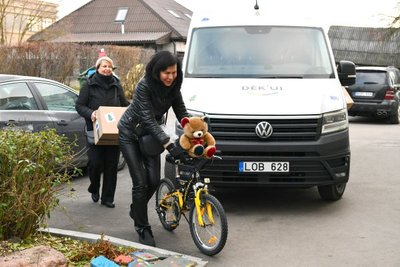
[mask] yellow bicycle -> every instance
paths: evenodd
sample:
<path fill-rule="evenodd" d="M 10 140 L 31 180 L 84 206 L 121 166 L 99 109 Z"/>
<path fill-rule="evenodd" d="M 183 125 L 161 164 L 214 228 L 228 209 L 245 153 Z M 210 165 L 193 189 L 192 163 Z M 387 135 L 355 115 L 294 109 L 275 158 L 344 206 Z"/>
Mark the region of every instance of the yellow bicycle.
<path fill-rule="evenodd" d="M 162 178 L 156 193 L 156 210 L 160 220 L 164 228 L 169 231 L 176 229 L 179 224 L 182 214 L 189 224 L 191 235 L 195 244 L 202 253 L 211 256 L 220 252 L 225 245 L 228 233 L 228 226 L 225 212 L 221 204 L 218 199 L 209 193 L 207 184 L 210 182 L 210 178 L 201 178 L 200 171 L 207 163 L 209 159 L 191 159 L 183 164 L 179 160 L 175 161 L 170 155 L 166 155 L 166 160 L 175 165 L 176 171 L 176 177 Z M 221 157 L 214 156 L 211 160 L 217 159 Z M 186 212 L 189 212 L 189 217 L 186 217 Z"/>

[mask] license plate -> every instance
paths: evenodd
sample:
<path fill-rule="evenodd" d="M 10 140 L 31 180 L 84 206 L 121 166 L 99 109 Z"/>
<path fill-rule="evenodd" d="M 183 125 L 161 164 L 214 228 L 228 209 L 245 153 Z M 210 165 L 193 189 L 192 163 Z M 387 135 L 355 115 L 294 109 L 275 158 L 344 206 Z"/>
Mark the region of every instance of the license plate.
<path fill-rule="evenodd" d="M 371 97 L 373 96 L 373 92 L 355 92 L 354 95 L 360 97 L 360 96 L 363 97 Z"/>
<path fill-rule="evenodd" d="M 239 164 L 239 172 L 289 172 L 289 162 L 254 162 L 240 161 Z"/>

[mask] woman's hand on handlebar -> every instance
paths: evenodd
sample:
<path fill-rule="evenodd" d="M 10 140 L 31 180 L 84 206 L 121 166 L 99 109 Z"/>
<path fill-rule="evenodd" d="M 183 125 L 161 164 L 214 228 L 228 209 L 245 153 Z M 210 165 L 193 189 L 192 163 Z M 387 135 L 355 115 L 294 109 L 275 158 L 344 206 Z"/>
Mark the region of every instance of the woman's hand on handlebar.
<path fill-rule="evenodd" d="M 185 152 L 180 146 L 176 146 L 174 143 L 170 143 L 166 148 L 167 150 L 170 154 L 175 160 L 180 160 L 181 162 L 185 162 Z"/>

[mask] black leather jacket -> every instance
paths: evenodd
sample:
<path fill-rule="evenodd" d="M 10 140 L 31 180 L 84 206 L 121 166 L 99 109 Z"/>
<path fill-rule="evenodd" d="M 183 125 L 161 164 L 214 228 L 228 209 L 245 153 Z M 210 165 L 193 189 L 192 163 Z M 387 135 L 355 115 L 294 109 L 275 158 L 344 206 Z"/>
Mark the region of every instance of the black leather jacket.
<path fill-rule="evenodd" d="M 118 79 L 114 76 L 104 76 L 96 72 L 96 73 L 90 76 L 83 84 L 80 91 L 75 107 L 77 111 L 81 116 L 85 118 L 88 131 L 93 129 L 93 124 L 91 120 L 91 115 L 93 111 L 97 110 L 99 106 L 120 106 L 124 107 L 129 105 L 129 103 L 125 97 L 122 87 Z"/>
<path fill-rule="evenodd" d="M 149 78 L 144 77 L 137 85 L 133 100 L 120 120 L 118 126 L 120 133 L 130 136 L 139 137 L 146 134 L 152 134 L 161 144 L 165 144 L 171 139 L 163 130 L 160 125 L 163 119 L 163 115 L 172 107 L 176 116 L 179 121 L 184 117 L 189 115 L 184 104 L 180 90 L 180 83 L 177 85 L 170 88 L 154 85 L 150 86 L 147 80 Z"/>

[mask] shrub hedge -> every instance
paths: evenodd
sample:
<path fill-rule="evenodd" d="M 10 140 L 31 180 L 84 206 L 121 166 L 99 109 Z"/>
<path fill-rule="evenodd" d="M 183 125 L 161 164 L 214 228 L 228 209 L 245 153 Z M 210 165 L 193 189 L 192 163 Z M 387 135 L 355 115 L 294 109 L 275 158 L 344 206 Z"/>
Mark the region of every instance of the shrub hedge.
<path fill-rule="evenodd" d="M 69 181 L 71 177 L 77 170 L 73 169 L 71 163 L 73 159 L 73 152 L 72 148 L 73 144 L 69 143 L 67 137 L 56 134 L 54 129 L 31 133 L 13 129 L 0 130 L 0 240 L 5 240 L 16 237 L 23 239 L 35 232 L 38 228 L 42 226 L 45 216 L 50 216 L 50 211 L 58 205 L 57 193 L 62 189 L 60 185 Z"/>

